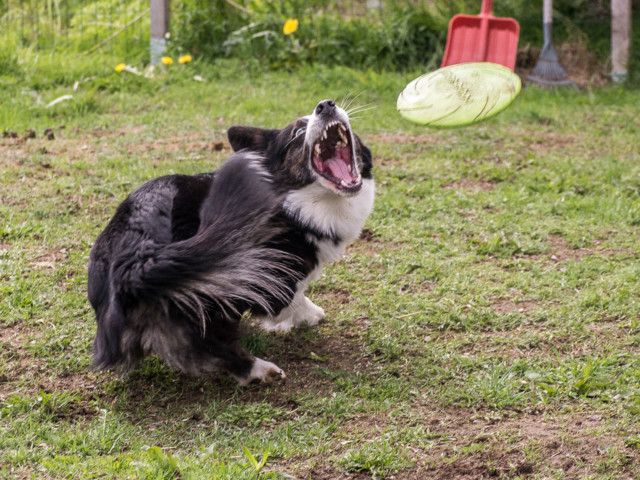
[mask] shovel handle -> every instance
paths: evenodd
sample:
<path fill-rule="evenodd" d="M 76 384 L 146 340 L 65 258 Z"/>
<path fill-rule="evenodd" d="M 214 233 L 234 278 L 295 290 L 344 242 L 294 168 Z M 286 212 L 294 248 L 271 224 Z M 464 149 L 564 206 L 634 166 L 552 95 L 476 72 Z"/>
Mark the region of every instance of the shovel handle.
<path fill-rule="evenodd" d="M 492 6 L 493 0 L 482 0 L 481 14 L 486 15 L 491 15 L 492 13 Z"/>

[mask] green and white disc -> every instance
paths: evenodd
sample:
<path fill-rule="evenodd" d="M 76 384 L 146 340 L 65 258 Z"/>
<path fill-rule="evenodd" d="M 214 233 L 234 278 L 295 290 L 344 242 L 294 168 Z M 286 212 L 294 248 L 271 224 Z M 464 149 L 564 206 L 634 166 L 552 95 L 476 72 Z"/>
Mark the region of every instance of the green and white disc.
<path fill-rule="evenodd" d="M 397 108 L 401 115 L 412 122 L 432 127 L 458 127 L 472 124 L 493 116 L 506 108 L 521 91 L 521 82 L 520 77 L 508 68 L 494 63 L 480 62 L 451 65 L 421 76 L 410 82 L 400 94 L 397 101 Z"/>

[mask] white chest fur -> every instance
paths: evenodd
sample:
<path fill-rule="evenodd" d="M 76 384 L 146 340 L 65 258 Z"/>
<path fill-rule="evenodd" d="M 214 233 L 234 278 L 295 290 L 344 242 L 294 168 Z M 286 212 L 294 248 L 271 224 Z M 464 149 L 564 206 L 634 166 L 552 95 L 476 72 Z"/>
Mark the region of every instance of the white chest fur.
<path fill-rule="evenodd" d="M 372 179 L 364 179 L 362 188 L 358 194 L 350 197 L 344 197 L 329 191 L 318 183 L 314 183 L 303 188 L 289 193 L 284 201 L 284 208 L 304 225 L 317 232 L 321 232 L 329 238 L 318 241 L 310 237 L 318 247 L 318 258 L 320 266 L 333 262 L 340 258 L 344 253 L 346 246 L 357 239 L 365 222 L 373 207 L 374 199 L 374 183 Z M 332 238 L 338 238 L 339 242 L 334 242 Z"/>
<path fill-rule="evenodd" d="M 257 317 L 265 330 L 277 330 L 285 332 L 298 325 L 304 324 L 315 325 L 325 317 L 324 310 L 314 304 L 304 296 L 304 292 L 311 281 L 318 279 L 324 266 L 337 260 L 343 255 L 347 245 L 354 241 L 359 236 L 366 219 L 372 210 L 374 201 L 374 183 L 372 179 L 364 179 L 361 191 L 353 197 L 342 197 L 315 183 L 287 195 L 284 204 L 285 210 L 299 221 L 317 233 L 321 233 L 326 237 L 319 240 L 316 235 L 309 234 L 308 240 L 316 244 L 318 251 L 318 265 L 306 278 L 298 282 L 295 294 L 290 305 L 282 310 L 276 317 L 269 316 Z"/>

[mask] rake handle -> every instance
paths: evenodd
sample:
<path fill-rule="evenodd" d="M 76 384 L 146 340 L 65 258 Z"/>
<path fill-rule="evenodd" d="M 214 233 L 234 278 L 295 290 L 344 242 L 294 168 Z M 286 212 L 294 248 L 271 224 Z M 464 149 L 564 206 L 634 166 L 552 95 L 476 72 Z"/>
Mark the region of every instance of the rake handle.
<path fill-rule="evenodd" d="M 543 49 L 553 49 L 552 44 L 552 19 L 553 15 L 552 0 L 544 0 L 543 3 Z M 553 54 L 555 55 L 555 51 Z"/>
<path fill-rule="evenodd" d="M 543 5 L 543 23 L 552 23 L 553 10 L 552 5 L 552 0 L 544 0 Z"/>

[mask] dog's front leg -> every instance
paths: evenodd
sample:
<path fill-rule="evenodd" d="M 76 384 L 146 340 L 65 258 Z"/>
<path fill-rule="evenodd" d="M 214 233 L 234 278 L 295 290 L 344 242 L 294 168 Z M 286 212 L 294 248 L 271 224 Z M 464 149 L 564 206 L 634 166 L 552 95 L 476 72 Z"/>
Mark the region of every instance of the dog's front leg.
<path fill-rule="evenodd" d="M 271 331 L 287 332 L 294 327 L 306 324 L 312 326 L 316 325 L 325 318 L 325 313 L 323 309 L 315 304 L 308 298 L 304 294 L 303 290 L 298 290 L 290 305 L 286 307 L 275 317 L 269 316 L 258 317 L 264 330 Z"/>

